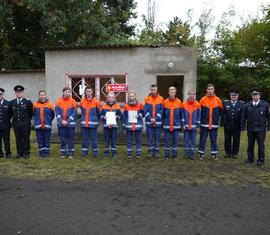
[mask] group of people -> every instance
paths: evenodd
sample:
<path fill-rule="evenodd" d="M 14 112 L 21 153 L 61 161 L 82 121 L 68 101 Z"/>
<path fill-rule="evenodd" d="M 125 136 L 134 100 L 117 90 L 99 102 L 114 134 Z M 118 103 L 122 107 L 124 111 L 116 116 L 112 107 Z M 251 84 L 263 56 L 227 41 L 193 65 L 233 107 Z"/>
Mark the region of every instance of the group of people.
<path fill-rule="evenodd" d="M 217 135 L 219 126 L 224 126 L 224 146 L 226 158 L 237 158 L 239 151 L 241 131 L 247 129 L 248 141 L 247 158 L 246 163 L 254 163 L 254 147 L 256 139 L 258 144 L 258 155 L 257 166 L 263 166 L 265 159 L 264 145 L 266 130 L 270 130 L 269 104 L 261 99 L 261 92 L 257 87 L 251 90 L 251 101 L 245 103 L 239 99 L 239 91 L 234 89 L 230 91 L 230 99 L 222 101 L 215 94 L 214 84 L 207 84 L 206 94 L 200 101 L 196 101 L 196 94 L 194 90 L 188 90 L 188 99 L 182 102 L 176 96 L 177 90 L 174 86 L 168 88 L 168 98 L 164 100 L 159 94 L 157 85 L 153 84 L 150 88 L 150 93 L 145 99 L 143 104 L 137 100 L 135 91 L 128 91 L 128 99 L 122 110 L 113 92 L 108 92 L 106 102 L 101 106 L 98 100 L 94 97 L 92 87 L 85 87 L 84 96 L 78 105 L 72 97 L 71 87 L 64 87 L 62 95 L 54 105 L 49 101 L 45 90 L 39 90 L 39 100 L 33 104 L 30 100 L 24 97 L 24 87 L 20 85 L 14 87 L 16 98 L 10 101 L 4 99 L 4 89 L 0 87 L 0 157 L 4 156 L 2 148 L 2 139 L 5 147 L 6 158 L 11 158 L 10 143 L 10 128 L 12 123 L 16 139 L 17 158 L 30 158 L 30 140 L 31 120 L 33 115 L 39 154 L 42 159 L 50 156 L 50 140 L 53 120 L 56 116 L 60 143 L 61 158 L 74 158 L 74 140 L 78 107 L 81 112 L 80 122 L 82 134 L 81 157 L 87 157 L 90 144 L 94 158 L 99 155 L 97 139 L 97 130 L 100 119 L 103 126 L 105 143 L 104 152 L 104 158 L 112 155 L 113 159 L 117 157 L 117 136 L 119 124 L 123 123 L 127 136 L 127 157 L 133 159 L 133 138 L 135 138 L 136 151 L 135 156 L 141 159 L 142 151 L 142 132 L 145 119 L 148 142 L 148 158 L 160 158 L 160 142 L 162 130 L 164 133 L 164 159 L 172 158 L 177 159 L 178 155 L 179 133 L 184 131 L 185 157 L 189 159 L 195 159 L 196 134 L 200 131 L 200 137 L 198 151 L 200 160 L 204 160 L 207 138 L 209 134 L 211 143 L 211 159 L 218 159 Z"/>

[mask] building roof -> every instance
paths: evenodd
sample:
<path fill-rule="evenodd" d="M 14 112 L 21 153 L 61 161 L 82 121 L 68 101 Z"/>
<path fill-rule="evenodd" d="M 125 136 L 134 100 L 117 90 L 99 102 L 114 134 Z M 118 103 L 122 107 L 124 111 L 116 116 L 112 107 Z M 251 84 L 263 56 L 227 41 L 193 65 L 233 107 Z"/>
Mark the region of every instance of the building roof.
<path fill-rule="evenodd" d="M 154 48 L 163 47 L 182 47 L 184 46 L 176 45 L 159 45 L 140 43 L 128 43 L 130 44 L 124 43 L 126 44 L 105 44 L 81 45 L 70 45 L 56 46 L 46 47 L 45 49 L 46 51 L 55 50 L 64 50 L 83 49 L 106 49 L 123 48 L 127 48 L 146 47 Z"/>
<path fill-rule="evenodd" d="M 1 71 L 0 69 L 0 74 L 11 73 L 45 73 L 45 69 L 18 69 L 8 70 L 2 69 Z"/>

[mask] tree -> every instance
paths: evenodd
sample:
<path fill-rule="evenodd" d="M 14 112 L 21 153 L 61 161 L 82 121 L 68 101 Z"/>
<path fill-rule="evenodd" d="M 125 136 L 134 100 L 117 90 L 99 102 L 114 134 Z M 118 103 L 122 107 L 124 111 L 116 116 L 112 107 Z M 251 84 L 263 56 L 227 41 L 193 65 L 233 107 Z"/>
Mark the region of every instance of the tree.
<path fill-rule="evenodd" d="M 0 4 L 0 18 L 2 19 L 0 25 L 0 44 L 5 49 L 0 52 L 1 63 L 0 64 L 1 68 L 8 69 L 44 68 L 44 48 L 54 46 L 67 46 L 71 45 L 80 46 L 92 44 L 99 44 L 114 43 L 120 40 L 127 39 L 134 34 L 134 25 L 129 25 L 129 20 L 136 17 L 135 10 L 136 4 L 134 0 L 68 0 L 64 1 L 60 0 L 46 0 L 42 1 L 34 0 L 3 0 Z"/>
<path fill-rule="evenodd" d="M 168 25 L 168 29 L 166 32 L 166 38 L 169 44 L 178 45 L 190 46 L 194 46 L 194 43 L 195 37 L 191 35 L 190 25 L 186 22 L 184 22 L 180 19 L 178 17 L 174 17 L 172 21 L 170 21 Z"/>

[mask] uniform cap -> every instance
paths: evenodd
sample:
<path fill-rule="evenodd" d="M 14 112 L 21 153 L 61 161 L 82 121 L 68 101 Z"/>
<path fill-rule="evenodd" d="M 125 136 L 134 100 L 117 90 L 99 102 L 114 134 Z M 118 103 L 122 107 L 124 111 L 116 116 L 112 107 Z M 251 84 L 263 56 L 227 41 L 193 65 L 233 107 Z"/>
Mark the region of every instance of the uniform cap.
<path fill-rule="evenodd" d="M 20 85 L 16 85 L 14 88 L 14 91 L 24 91 L 24 87 Z"/>

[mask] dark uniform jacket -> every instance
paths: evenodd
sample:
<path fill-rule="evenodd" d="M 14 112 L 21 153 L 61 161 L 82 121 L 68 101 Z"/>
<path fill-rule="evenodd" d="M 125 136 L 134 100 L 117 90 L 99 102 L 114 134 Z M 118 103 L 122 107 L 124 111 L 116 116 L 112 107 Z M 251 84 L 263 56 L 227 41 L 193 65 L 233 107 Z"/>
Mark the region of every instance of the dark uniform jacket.
<path fill-rule="evenodd" d="M 249 102 L 245 104 L 241 117 L 241 129 L 244 130 L 247 122 L 247 131 L 258 132 L 265 131 L 266 129 L 270 130 L 270 126 L 269 121 L 270 123 L 269 105 L 266 101 L 260 100 L 260 101 L 257 106 L 254 106 L 252 101 Z"/>
<path fill-rule="evenodd" d="M 241 126 L 241 114 L 243 110 L 244 106 L 244 102 L 240 100 L 237 100 L 234 106 L 231 101 L 232 100 L 224 100 L 223 103 L 223 114 L 221 124 L 224 128 L 232 130 L 240 130 Z"/>
<path fill-rule="evenodd" d="M 12 115 L 9 108 L 9 101 L 4 99 L 3 102 L 0 100 L 0 129 L 2 130 L 11 128 L 10 127 L 10 123 L 11 115 Z"/>
<path fill-rule="evenodd" d="M 12 100 L 11 99 L 9 108 L 10 107 L 12 114 L 12 126 L 15 127 L 30 126 L 31 124 L 31 119 L 33 115 L 33 105 L 31 101 L 31 100 L 24 98 L 23 97 L 19 105 L 16 98 Z"/>

